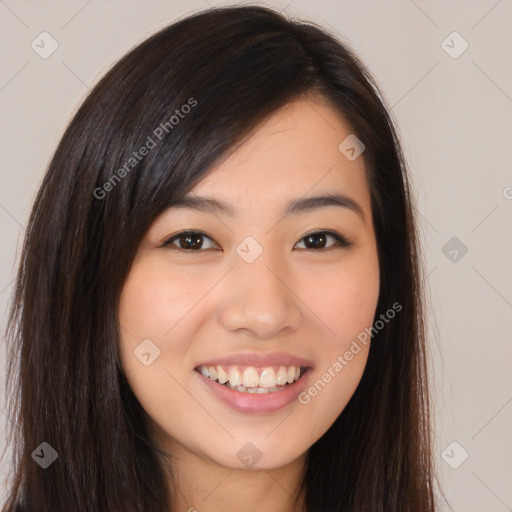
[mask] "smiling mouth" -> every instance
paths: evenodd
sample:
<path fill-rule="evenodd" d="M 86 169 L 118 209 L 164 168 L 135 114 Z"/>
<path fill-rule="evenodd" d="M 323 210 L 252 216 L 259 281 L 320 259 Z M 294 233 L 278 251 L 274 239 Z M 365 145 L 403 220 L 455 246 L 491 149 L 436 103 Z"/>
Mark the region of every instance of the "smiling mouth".
<path fill-rule="evenodd" d="M 194 369 L 210 380 L 230 389 L 243 393 L 256 393 L 260 394 L 271 393 L 282 391 L 298 381 L 307 371 L 310 367 L 302 366 L 288 366 L 262 367 L 227 365 L 215 365 L 211 366 L 201 365 Z"/>

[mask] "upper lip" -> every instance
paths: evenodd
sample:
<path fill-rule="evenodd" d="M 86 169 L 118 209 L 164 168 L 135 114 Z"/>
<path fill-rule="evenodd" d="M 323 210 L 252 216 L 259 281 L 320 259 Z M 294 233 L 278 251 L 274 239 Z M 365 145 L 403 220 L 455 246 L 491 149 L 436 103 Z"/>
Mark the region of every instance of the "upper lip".
<path fill-rule="evenodd" d="M 298 357 L 282 352 L 274 352 L 265 354 L 257 353 L 243 353 L 226 355 L 221 357 L 216 357 L 199 363 L 196 367 L 203 365 L 207 366 L 224 365 L 238 365 L 243 366 L 266 367 L 277 366 L 281 365 L 286 366 L 312 367 L 312 362 L 303 358 Z"/>

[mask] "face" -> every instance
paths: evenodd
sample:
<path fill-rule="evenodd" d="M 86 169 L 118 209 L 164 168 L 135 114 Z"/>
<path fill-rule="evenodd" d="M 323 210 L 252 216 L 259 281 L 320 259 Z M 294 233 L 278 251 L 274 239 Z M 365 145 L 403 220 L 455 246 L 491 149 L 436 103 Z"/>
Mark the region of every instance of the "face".
<path fill-rule="evenodd" d="M 353 132 L 348 124 L 328 103 L 313 98 L 287 104 L 258 128 L 248 140 L 190 190 L 188 203 L 165 210 L 154 222 L 144 236 L 122 292 L 119 312 L 122 364 L 132 390 L 150 418 L 157 440 L 172 454 L 188 454 L 231 469 L 280 467 L 302 458 L 310 446 L 322 436 L 341 413 L 357 387 L 366 364 L 369 347 L 357 337 L 372 325 L 379 293 L 378 257 L 363 156 L 350 160 L 337 147 Z M 331 200 L 310 198 L 331 195 Z"/>

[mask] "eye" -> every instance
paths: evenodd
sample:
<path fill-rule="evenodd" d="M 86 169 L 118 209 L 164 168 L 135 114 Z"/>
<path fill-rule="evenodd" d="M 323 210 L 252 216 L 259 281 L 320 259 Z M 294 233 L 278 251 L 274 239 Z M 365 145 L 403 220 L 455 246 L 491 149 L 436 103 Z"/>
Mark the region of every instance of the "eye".
<path fill-rule="evenodd" d="M 329 249 L 335 247 L 336 245 L 340 247 L 348 247 L 352 245 L 346 238 L 339 234 L 334 232 L 328 231 L 321 231 L 317 232 L 311 233 L 301 239 L 300 243 L 305 242 L 306 249 L 312 249 L 316 250 Z M 326 246 L 327 241 L 329 238 L 334 239 L 335 243 L 329 246 Z"/>
<path fill-rule="evenodd" d="M 194 231 L 184 231 L 180 233 L 165 241 L 162 247 L 172 245 L 179 249 L 186 251 L 197 251 L 202 248 L 204 249 L 203 244 L 203 239 L 212 240 L 203 233 Z M 206 247 L 207 250 L 214 247 Z M 174 243 L 176 240 L 177 244 Z"/>
<path fill-rule="evenodd" d="M 202 232 L 194 231 L 183 231 L 166 240 L 161 247 L 173 246 L 175 249 L 191 252 L 215 248 L 213 240 Z M 348 247 L 352 245 L 346 238 L 336 232 L 326 231 L 319 231 L 308 234 L 300 240 L 299 244 L 304 242 L 305 249 L 320 250 L 329 249 L 336 246 L 343 247 Z M 204 240 L 208 240 L 212 243 L 210 247 L 204 247 Z M 327 242 L 329 238 L 334 240 L 334 243 L 328 246 Z"/>

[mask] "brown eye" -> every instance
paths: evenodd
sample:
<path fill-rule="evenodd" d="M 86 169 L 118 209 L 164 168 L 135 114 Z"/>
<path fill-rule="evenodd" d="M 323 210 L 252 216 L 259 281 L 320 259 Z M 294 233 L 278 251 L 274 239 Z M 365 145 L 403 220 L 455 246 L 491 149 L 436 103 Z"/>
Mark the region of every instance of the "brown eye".
<path fill-rule="evenodd" d="M 201 232 L 193 231 L 184 231 L 177 234 L 165 241 L 162 247 L 168 247 L 190 252 L 199 252 L 203 250 L 214 249 L 215 245 L 210 237 Z M 343 236 L 337 233 L 328 231 L 321 231 L 308 234 L 298 243 L 304 243 L 304 249 L 315 250 L 321 250 L 339 247 L 348 247 L 352 244 L 346 240 Z M 212 244 L 208 247 L 204 247 L 205 240 Z M 329 239 L 334 240 L 334 243 L 329 243 Z"/>
<path fill-rule="evenodd" d="M 319 232 L 311 233 L 301 239 L 301 243 L 303 240 L 306 249 L 320 250 L 338 246 L 343 247 L 347 247 L 351 245 L 345 238 L 337 233 L 326 231 Z M 336 243 L 327 246 L 327 242 L 329 238 L 334 239 Z"/>
<path fill-rule="evenodd" d="M 212 240 L 203 233 L 192 231 L 184 231 L 176 235 L 169 239 L 164 242 L 163 247 L 168 246 L 173 246 L 179 249 L 186 251 L 198 251 L 205 248 L 203 246 L 205 240 Z M 206 247 L 207 250 L 214 247 Z"/>

